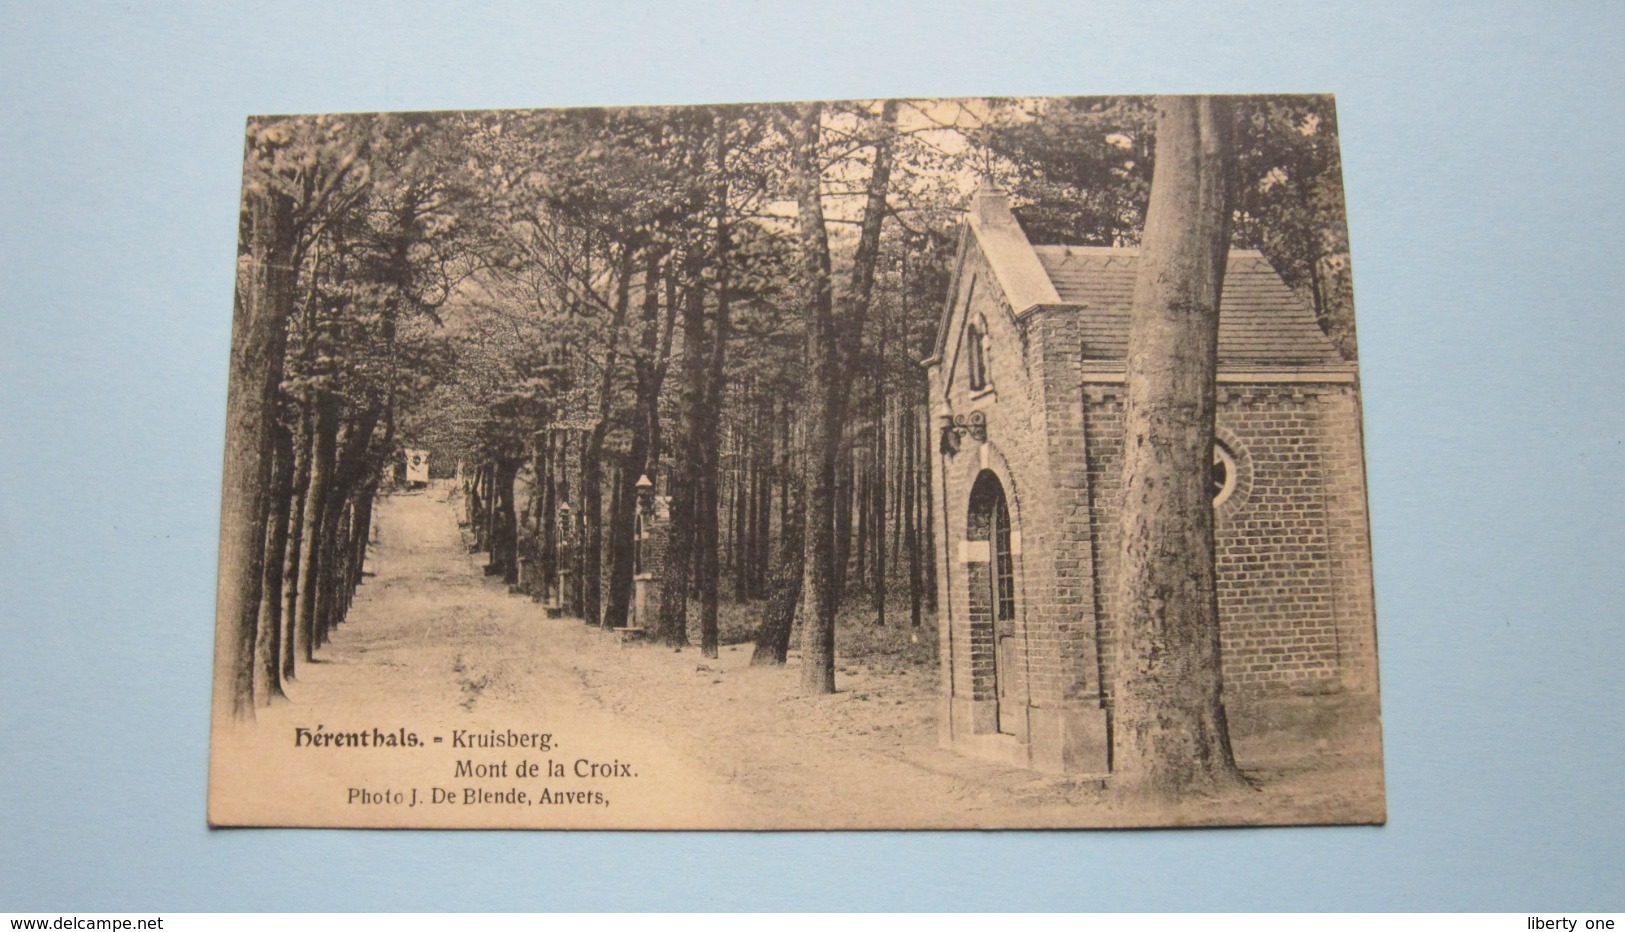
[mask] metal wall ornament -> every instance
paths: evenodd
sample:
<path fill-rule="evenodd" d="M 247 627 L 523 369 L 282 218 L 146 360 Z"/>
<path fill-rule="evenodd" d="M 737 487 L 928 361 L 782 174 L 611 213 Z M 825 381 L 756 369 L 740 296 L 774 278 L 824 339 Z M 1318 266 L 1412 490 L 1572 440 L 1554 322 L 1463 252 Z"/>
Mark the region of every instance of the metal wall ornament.
<path fill-rule="evenodd" d="M 968 414 L 942 415 L 940 450 L 945 455 L 952 456 L 956 454 L 960 446 L 961 438 L 967 435 L 979 443 L 985 443 L 987 439 L 986 414 L 981 411 L 974 411 Z"/>

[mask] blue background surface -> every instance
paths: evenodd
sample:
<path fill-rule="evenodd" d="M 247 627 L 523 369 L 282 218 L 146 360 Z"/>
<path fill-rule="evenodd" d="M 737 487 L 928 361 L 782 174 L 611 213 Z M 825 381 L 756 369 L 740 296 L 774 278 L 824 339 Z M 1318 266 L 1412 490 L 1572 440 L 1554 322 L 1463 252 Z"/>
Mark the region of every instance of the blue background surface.
<path fill-rule="evenodd" d="M 1077 909 L 1580 910 L 1625 908 L 1625 572 L 1625 382 L 1618 367 L 1625 343 L 1624 7 L 1611 3 L 1012 3 L 474 3 L 46 4 L 0 3 L 0 910 Z M 1157 91 L 1335 91 L 1339 102 L 1361 342 L 1385 715 L 1390 825 L 1380 828 L 953 834 L 610 834 L 206 830 L 204 809 L 218 490 L 243 118 L 251 113 L 985 94 L 1060 94 Z"/>

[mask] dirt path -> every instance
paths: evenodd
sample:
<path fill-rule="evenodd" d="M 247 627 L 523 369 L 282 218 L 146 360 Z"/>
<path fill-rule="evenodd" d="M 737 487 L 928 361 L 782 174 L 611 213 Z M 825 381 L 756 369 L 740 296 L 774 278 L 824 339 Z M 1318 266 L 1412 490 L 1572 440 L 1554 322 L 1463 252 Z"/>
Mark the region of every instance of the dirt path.
<path fill-rule="evenodd" d="M 606 711 L 589 696 L 538 607 L 482 575 L 479 562 L 467 554 L 443 492 L 393 495 L 379 502 L 379 543 L 348 620 L 288 687 L 289 700 L 262 711 L 253 727 L 226 737 L 242 764 L 223 775 L 243 795 L 254 796 L 255 822 L 291 821 L 296 824 L 543 826 L 704 826 L 741 809 L 740 796 L 727 782 L 648 728 Z M 297 747 L 297 729 L 316 730 L 331 733 L 409 730 L 427 745 L 418 754 L 392 749 L 317 749 Z M 546 748 L 456 747 L 460 736 L 492 734 L 549 734 Z M 400 804 L 369 805 L 350 801 L 353 787 L 377 794 L 416 790 L 424 808 Z M 462 800 L 466 789 L 501 794 L 524 788 L 531 803 L 522 809 L 502 801 L 467 806 Z M 541 791 L 599 794 L 600 802 L 535 805 Z M 566 768 L 566 779 L 520 778 L 519 765 L 551 762 Z M 268 800 L 257 782 L 267 769 L 287 771 L 284 789 Z M 626 762 L 637 775 L 587 779 L 574 772 L 579 760 L 587 773 Z M 438 786 L 460 801 L 431 808 L 426 804 Z M 464 761 L 495 775 L 473 779 L 456 768 Z"/>
<path fill-rule="evenodd" d="M 451 707 L 484 717 L 538 711 L 561 734 L 599 734 L 612 758 L 637 759 L 646 774 L 659 759 L 664 791 L 644 793 L 664 806 L 691 799 L 697 823 L 744 827 L 838 827 L 963 824 L 986 806 L 983 784 L 997 771 L 1028 781 L 1031 775 L 956 759 L 935 749 L 934 690 L 921 676 L 871 674 L 847 666 L 837 695 L 802 699 L 797 689 L 795 657 L 785 669 L 750 668 L 748 647 L 728 646 L 716 660 L 651 645 L 623 645 L 618 637 L 572 618 L 548 619 L 541 607 L 482 574 L 483 555 L 469 556 L 443 493 L 392 496 L 382 503 L 375 570 L 347 623 L 335 637 L 327 656 L 351 675 L 323 678 L 309 697 L 313 702 L 343 704 L 360 692 L 387 693 L 407 699 L 412 717 L 425 718 Z"/>
<path fill-rule="evenodd" d="M 224 797 L 250 794 L 267 769 L 289 773 L 290 789 L 273 800 L 254 798 L 255 823 L 595 827 L 828 828 L 1065 826 L 1161 823 L 1314 821 L 1348 784 L 1319 781 L 1312 765 L 1268 772 L 1273 791 L 1230 800 L 1196 800 L 1174 812 L 1119 809 L 1098 784 L 977 761 L 937 748 L 934 678 L 900 666 L 842 664 L 835 695 L 803 698 L 799 693 L 795 655 L 784 668 L 752 668 L 749 646 L 724 647 L 719 659 L 648 644 L 630 644 L 572 618 L 548 619 L 541 607 L 481 572 L 484 556 L 469 554 L 444 491 L 390 495 L 378 503 L 379 540 L 349 619 L 290 687 L 290 700 L 261 713 L 250 747 L 236 748 L 237 768 L 216 768 Z M 547 753 L 429 747 L 423 754 L 288 750 L 294 728 L 406 728 L 425 736 L 496 731 L 553 735 Z M 527 790 L 530 806 L 358 806 L 348 800 L 354 787 L 397 791 Z M 544 789 L 600 793 L 605 804 L 536 807 L 533 799 Z M 515 780 L 512 767 L 545 760 L 571 771 L 564 778 Z M 497 778 L 473 781 L 455 772 L 458 762 L 507 766 Z M 583 779 L 574 772 L 581 765 L 609 764 L 621 776 Z"/>

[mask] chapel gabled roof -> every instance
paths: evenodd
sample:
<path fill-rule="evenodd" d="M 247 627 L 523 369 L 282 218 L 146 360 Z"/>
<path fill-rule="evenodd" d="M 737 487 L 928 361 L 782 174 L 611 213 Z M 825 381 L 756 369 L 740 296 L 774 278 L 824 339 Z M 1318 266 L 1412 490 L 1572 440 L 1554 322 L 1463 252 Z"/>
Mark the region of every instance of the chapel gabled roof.
<path fill-rule="evenodd" d="M 1018 320 L 1040 307 L 1072 310 L 1082 321 L 1084 359 L 1112 368 L 1126 361 L 1129 324 L 1139 251 L 1132 247 L 1032 246 L 1010 209 L 1005 194 L 985 179 L 970 202 L 948 302 L 941 319 L 930 364 L 942 360 L 953 334 L 960 274 L 972 249 L 979 251 L 991 270 L 1010 313 Z M 1288 287 L 1265 257 L 1256 250 L 1232 249 L 1229 256 L 1220 309 L 1218 360 L 1221 367 L 1265 371 L 1349 366 L 1317 323 L 1311 309 Z"/>
<path fill-rule="evenodd" d="M 1221 298 L 1218 357 L 1220 365 L 1252 368 L 1336 364 L 1344 361 L 1310 311 L 1288 287 L 1259 251 L 1234 249 L 1230 254 Z M 1105 247 L 1035 246 L 1034 250 L 1064 304 L 1080 306 L 1085 359 L 1097 361 L 1122 361 L 1127 355 L 1128 330 L 1138 258 L 1138 249 Z"/>

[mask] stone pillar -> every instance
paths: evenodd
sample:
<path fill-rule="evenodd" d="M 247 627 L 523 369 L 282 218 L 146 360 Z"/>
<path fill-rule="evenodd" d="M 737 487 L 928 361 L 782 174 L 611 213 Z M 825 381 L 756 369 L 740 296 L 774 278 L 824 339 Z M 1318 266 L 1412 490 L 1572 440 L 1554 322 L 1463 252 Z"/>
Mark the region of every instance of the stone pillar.
<path fill-rule="evenodd" d="M 652 633 L 656 625 L 658 587 L 663 574 L 670 519 L 670 496 L 653 496 L 653 485 L 645 477 L 638 483 L 639 501 L 634 542 L 635 550 L 633 603 L 628 626 L 645 634 Z"/>
<path fill-rule="evenodd" d="M 555 577 L 552 587 L 552 598 L 547 609 L 548 617 L 563 617 L 569 614 L 573 599 L 572 581 L 574 556 L 572 547 L 574 526 L 569 503 L 560 503 L 556 516 L 558 527 L 556 544 Z"/>
<path fill-rule="evenodd" d="M 558 612 L 562 609 L 562 600 L 560 588 L 560 574 L 556 568 L 551 578 L 542 581 L 545 591 L 543 598 L 544 605 L 550 617 L 556 617 Z"/>

